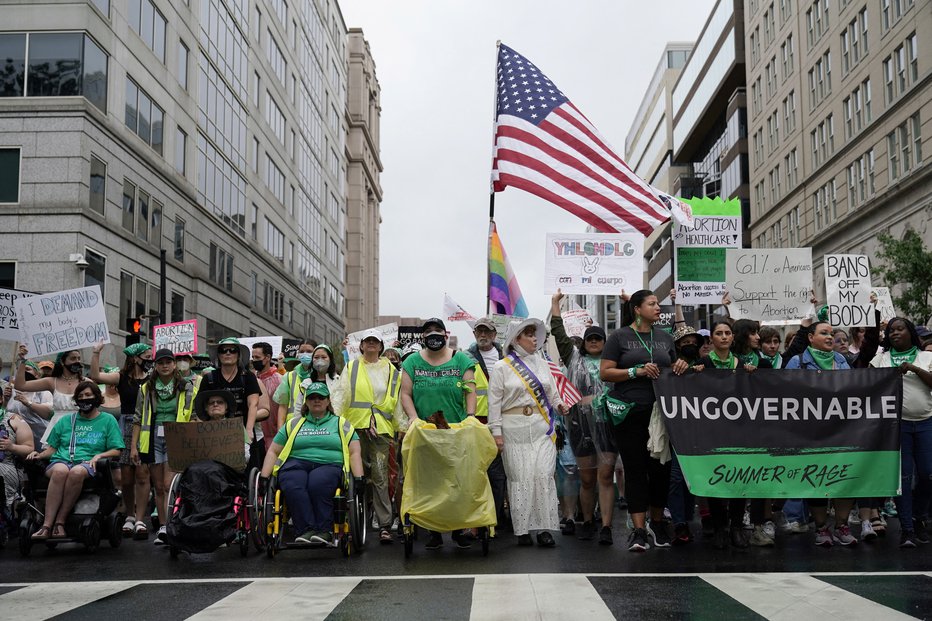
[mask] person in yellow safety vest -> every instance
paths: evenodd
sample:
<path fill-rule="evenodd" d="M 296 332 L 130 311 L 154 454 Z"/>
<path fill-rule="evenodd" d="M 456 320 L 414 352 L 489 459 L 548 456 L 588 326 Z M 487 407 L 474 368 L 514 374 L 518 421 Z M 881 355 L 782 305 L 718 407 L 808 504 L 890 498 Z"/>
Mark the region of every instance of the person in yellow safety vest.
<path fill-rule="evenodd" d="M 133 435 L 130 454 L 132 462 L 137 466 L 137 479 L 141 484 L 136 499 L 136 520 L 145 520 L 149 491 L 149 481 L 155 487 L 156 505 L 161 526 L 155 540 L 156 545 L 165 545 L 166 505 L 167 492 L 174 474 L 169 467 L 163 423 L 189 419 L 194 404 L 196 388 L 194 384 L 183 379 L 177 369 L 173 351 L 162 348 L 152 357 L 155 365 L 153 374 L 140 387 L 133 419 Z"/>
<path fill-rule="evenodd" d="M 272 397 L 273 401 L 281 405 L 278 411 L 280 427 L 288 420 L 295 416 L 299 416 L 303 406 L 301 383 L 308 379 L 315 381 L 323 374 L 315 372 L 314 359 L 330 353 L 328 346 L 318 346 L 313 342 L 304 339 L 298 346 L 297 355 L 298 363 L 292 370 L 287 372 Z M 335 380 L 329 381 L 320 378 L 328 384 L 328 389 L 334 392 L 330 382 Z M 317 356 L 319 349 L 321 356 Z M 333 368 L 332 364 L 327 368 Z M 326 367 L 324 373 L 328 372 Z M 332 354 L 330 358 L 332 362 Z"/>
<path fill-rule="evenodd" d="M 297 535 L 295 542 L 330 544 L 333 540 L 333 499 L 335 491 L 351 473 L 356 479 L 356 490 L 364 490 L 363 469 L 359 439 L 351 423 L 333 412 L 330 400 L 330 392 L 325 383 L 305 380 L 301 387 L 303 405 L 298 416 L 289 420 L 277 433 L 268 451 L 261 471 L 260 490 L 265 492 L 269 476 L 277 476 Z"/>
<path fill-rule="evenodd" d="M 477 363 L 474 368 L 475 389 L 476 399 L 476 418 L 484 422 L 487 420 L 488 410 L 488 379 L 482 369 L 481 365 Z"/>
<path fill-rule="evenodd" d="M 360 345 L 361 357 L 348 363 L 341 377 L 339 396 L 342 402 L 336 404 L 336 410 L 354 426 L 360 438 L 363 463 L 371 486 L 374 512 L 378 520 L 379 540 L 383 543 L 392 543 L 391 527 L 393 516 L 389 485 L 389 462 L 395 432 L 399 429 L 399 421 L 405 420 L 399 397 L 401 384 L 400 372 L 385 358 L 381 357 L 384 347 L 381 334 L 375 329 L 365 333 Z"/>

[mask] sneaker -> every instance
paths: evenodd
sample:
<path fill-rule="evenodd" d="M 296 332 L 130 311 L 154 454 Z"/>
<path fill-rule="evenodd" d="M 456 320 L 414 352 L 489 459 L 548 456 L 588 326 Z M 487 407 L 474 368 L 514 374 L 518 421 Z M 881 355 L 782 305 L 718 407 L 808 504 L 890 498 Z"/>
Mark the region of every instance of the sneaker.
<path fill-rule="evenodd" d="M 720 550 L 725 550 L 728 546 L 728 534 L 725 528 L 721 527 L 718 527 L 713 530 L 712 541 L 713 548 Z"/>
<path fill-rule="evenodd" d="M 897 517 L 897 512 L 895 504 L 892 499 L 888 499 L 885 503 L 882 511 L 882 515 L 889 517 Z"/>
<path fill-rule="evenodd" d="M 309 538 L 309 543 L 329 544 L 333 542 L 333 533 L 329 531 L 320 531 L 312 534 Z"/>
<path fill-rule="evenodd" d="M 546 531 L 542 531 L 538 533 L 536 538 L 538 546 L 543 547 L 555 547 L 556 543 L 553 537 L 550 532 Z"/>
<path fill-rule="evenodd" d="M 630 534 L 628 540 L 628 551 L 640 552 L 648 550 L 650 546 L 648 539 L 647 529 L 642 528 L 633 529 Z"/>
<path fill-rule="evenodd" d="M 675 524 L 674 530 L 674 534 L 672 542 L 673 546 L 686 545 L 692 541 L 692 536 L 688 524 L 685 523 Z"/>
<path fill-rule="evenodd" d="M 836 527 L 832 533 L 833 541 L 844 546 L 852 545 L 857 543 L 857 539 L 851 535 L 849 527 L 846 525 L 841 525 L 843 526 Z"/>
<path fill-rule="evenodd" d="M 862 521 L 860 515 L 859 510 L 855 508 L 851 508 L 847 521 L 848 525 L 852 526 L 860 524 Z"/>
<path fill-rule="evenodd" d="M 914 532 L 910 530 L 901 531 L 900 540 L 900 548 L 913 548 L 917 547 L 917 545 Z"/>
<path fill-rule="evenodd" d="M 768 520 L 762 525 L 762 529 L 765 534 L 771 539 L 775 539 L 776 535 L 776 525 L 772 520 Z"/>
<path fill-rule="evenodd" d="M 431 531 L 425 546 L 425 549 L 429 550 L 433 550 L 438 549 L 442 547 L 443 543 L 442 535 L 438 532 L 432 532 Z"/>
<path fill-rule="evenodd" d="M 158 546 L 167 545 L 167 535 L 165 526 L 161 526 L 157 532 L 156 536 L 153 543 Z"/>
<path fill-rule="evenodd" d="M 594 521 L 590 520 L 591 521 L 585 521 L 581 523 L 577 532 L 577 539 L 582 540 L 592 540 L 595 535 L 596 529 Z"/>
<path fill-rule="evenodd" d="M 530 534 L 524 534 L 518 536 L 518 546 L 533 546 L 533 540 Z"/>
<path fill-rule="evenodd" d="M 560 522 L 560 531 L 562 535 L 572 536 L 576 531 L 576 524 L 574 520 L 565 518 Z"/>
<path fill-rule="evenodd" d="M 768 535 L 763 526 L 756 526 L 750 535 L 749 542 L 750 545 L 758 547 L 771 547 L 775 545 L 775 541 L 773 536 Z"/>
<path fill-rule="evenodd" d="M 300 544 L 309 544 L 319 535 L 315 532 L 310 530 L 294 538 L 294 542 Z"/>
<path fill-rule="evenodd" d="M 886 523 L 882 516 L 877 518 L 872 518 L 870 521 L 872 527 L 875 533 L 880 537 L 886 537 Z"/>
<path fill-rule="evenodd" d="M 742 525 L 744 530 L 753 531 L 754 526 L 751 522 L 750 517 L 750 513 L 746 510 L 743 517 Z"/>
<path fill-rule="evenodd" d="M 732 546 L 740 549 L 747 548 L 749 544 L 749 534 L 743 526 L 739 527 L 732 527 L 730 530 L 730 538 Z"/>
<path fill-rule="evenodd" d="M 471 548 L 472 544 L 472 538 L 470 535 L 463 532 L 456 532 L 455 530 L 451 537 L 456 544 L 457 548 L 462 549 L 467 549 Z"/>
<path fill-rule="evenodd" d="M 612 528 L 609 526 L 604 526 L 600 529 L 599 534 L 598 541 L 600 545 L 604 545 L 606 546 L 613 545 L 613 539 Z"/>
<path fill-rule="evenodd" d="M 654 542 L 655 547 L 662 548 L 671 547 L 672 541 L 670 534 L 669 523 L 664 520 L 654 522 L 654 521 L 649 522 L 647 526 L 647 532 Z"/>
<path fill-rule="evenodd" d="M 914 519 L 914 538 L 917 543 L 926 544 L 930 543 L 930 539 L 927 527 L 924 521 L 920 519 Z"/>
<path fill-rule="evenodd" d="M 878 536 L 874 530 L 869 520 L 865 520 L 861 522 L 860 539 L 866 542 L 875 540 Z"/>
<path fill-rule="evenodd" d="M 785 524 L 782 528 L 784 533 L 791 534 L 801 534 L 809 532 L 809 526 L 808 524 L 796 521 L 790 521 Z"/>
<path fill-rule="evenodd" d="M 815 545 L 822 547 L 831 547 L 833 544 L 832 532 L 825 526 L 817 527 Z"/>
<path fill-rule="evenodd" d="M 620 510 L 625 510 L 628 508 L 628 504 L 624 496 L 620 496 L 617 500 L 616 503 L 616 507 Z"/>

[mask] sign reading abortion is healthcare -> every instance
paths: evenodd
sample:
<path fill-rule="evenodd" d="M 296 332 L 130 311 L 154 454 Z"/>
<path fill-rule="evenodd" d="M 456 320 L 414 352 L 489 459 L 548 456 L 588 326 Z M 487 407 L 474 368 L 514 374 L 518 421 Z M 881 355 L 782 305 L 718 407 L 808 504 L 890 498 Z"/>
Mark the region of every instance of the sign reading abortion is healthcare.
<path fill-rule="evenodd" d="M 897 369 L 866 369 L 820 372 L 797 370 L 747 372 L 711 369 L 677 377 L 667 370 L 655 384 L 657 403 L 691 492 L 699 496 L 723 498 L 837 498 L 898 496 L 900 482 L 899 425 L 902 397 L 902 373 Z"/>

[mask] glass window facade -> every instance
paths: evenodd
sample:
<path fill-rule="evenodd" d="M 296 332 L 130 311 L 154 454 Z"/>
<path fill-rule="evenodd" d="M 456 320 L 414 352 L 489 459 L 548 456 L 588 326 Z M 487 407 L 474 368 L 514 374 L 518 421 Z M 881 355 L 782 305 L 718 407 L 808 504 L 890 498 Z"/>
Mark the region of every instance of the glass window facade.
<path fill-rule="evenodd" d="M 100 286 L 101 296 L 105 298 L 106 274 L 106 258 L 99 253 L 88 248 L 85 248 L 84 256 L 87 263 L 88 264 L 84 271 L 84 287 L 96 286 Z"/>
<path fill-rule="evenodd" d="M 245 223 L 246 181 L 202 133 L 198 133 L 197 182 L 199 202 L 218 216 L 225 223 L 230 226 L 241 236 L 245 236 Z"/>
<path fill-rule="evenodd" d="M 154 103 L 148 94 L 137 86 L 131 78 L 127 76 L 126 83 L 126 95 L 125 122 L 127 126 L 160 155 L 163 153 L 163 132 L 164 112 L 158 105 Z"/>
<path fill-rule="evenodd" d="M 132 28 L 164 65 L 165 59 L 165 45 L 166 19 L 150 0 L 128 0 L 129 6 L 129 23 Z"/>
<path fill-rule="evenodd" d="M 240 171 L 245 170 L 246 164 L 245 158 L 247 141 L 246 122 L 247 113 L 241 101 L 227 85 L 212 62 L 202 55 L 199 68 L 200 78 L 198 85 L 198 124 L 207 136 L 227 159 Z"/>
<path fill-rule="evenodd" d="M 26 43 L 27 34 L 0 34 L 0 84 L 0 97 L 23 97 L 25 85 Z"/>
<path fill-rule="evenodd" d="M 20 148 L 0 148 L 0 204 L 5 203 L 19 203 L 20 170 Z"/>
<path fill-rule="evenodd" d="M 201 0 L 200 5 L 200 41 L 203 49 L 241 101 L 247 101 L 247 52 L 248 46 L 244 28 L 247 11 L 235 8 L 243 2 L 233 2 L 234 12 L 239 14 L 240 18 L 238 23 L 220 0 Z"/>

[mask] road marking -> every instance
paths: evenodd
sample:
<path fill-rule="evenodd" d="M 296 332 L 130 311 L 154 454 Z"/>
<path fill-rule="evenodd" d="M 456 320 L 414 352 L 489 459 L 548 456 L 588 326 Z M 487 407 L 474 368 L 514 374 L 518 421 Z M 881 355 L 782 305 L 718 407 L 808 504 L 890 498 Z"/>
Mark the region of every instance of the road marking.
<path fill-rule="evenodd" d="M 360 582 L 360 578 L 330 577 L 298 580 L 292 579 L 258 579 L 245 587 L 204 609 L 190 618 L 200 621 L 226 620 L 236 618 L 254 618 L 268 612 L 273 612 L 276 617 L 286 617 L 304 619 L 325 619 L 333 610 Z"/>
<path fill-rule="evenodd" d="M 29 619 L 29 621 L 40 621 L 47 619 L 128 589 L 139 583 L 129 581 L 111 582 L 44 583 L 31 585 L 0 596 L 0 609 L 6 619 Z"/>
<path fill-rule="evenodd" d="M 773 621 L 796 621 L 801 618 L 818 618 L 828 615 L 834 618 L 859 619 L 910 619 L 914 618 L 855 594 L 817 579 L 808 574 L 791 573 L 787 574 L 699 574 L 705 581 L 761 615 Z"/>
<path fill-rule="evenodd" d="M 534 620 L 554 617 L 554 610 L 573 610 L 571 618 L 584 618 L 588 621 L 611 621 L 615 618 L 584 574 L 520 574 L 516 575 L 480 575 L 475 577 L 472 598 L 471 619 L 480 620 Z"/>

